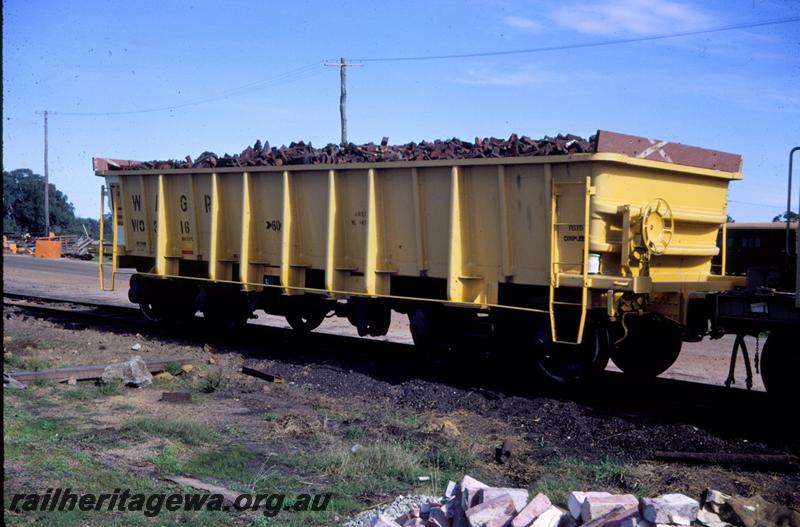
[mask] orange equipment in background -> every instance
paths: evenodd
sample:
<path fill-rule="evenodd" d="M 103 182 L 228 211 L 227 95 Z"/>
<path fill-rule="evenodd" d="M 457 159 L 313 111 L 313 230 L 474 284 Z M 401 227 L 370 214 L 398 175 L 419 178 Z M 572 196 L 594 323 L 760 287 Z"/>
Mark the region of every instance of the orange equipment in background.
<path fill-rule="evenodd" d="M 57 239 L 36 239 L 35 246 L 34 256 L 42 258 L 53 258 L 57 259 L 61 257 L 62 250 L 61 245 L 61 241 Z"/>

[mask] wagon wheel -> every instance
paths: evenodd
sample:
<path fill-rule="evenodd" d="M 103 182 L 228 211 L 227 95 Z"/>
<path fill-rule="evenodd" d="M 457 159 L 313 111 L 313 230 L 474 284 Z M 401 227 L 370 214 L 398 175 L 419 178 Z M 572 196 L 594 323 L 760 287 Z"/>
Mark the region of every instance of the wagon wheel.
<path fill-rule="evenodd" d="M 764 385 L 767 391 L 776 401 L 788 403 L 792 401 L 796 401 L 797 391 L 796 373 L 800 367 L 800 355 L 796 351 L 796 338 L 792 330 L 771 331 L 765 343 L 761 358 L 761 374 Z"/>
<path fill-rule="evenodd" d="M 194 317 L 195 311 L 191 305 L 175 305 L 162 303 L 144 302 L 139 304 L 141 313 L 148 322 L 167 324 L 176 324 L 188 322 Z"/>
<path fill-rule="evenodd" d="M 534 362 L 539 372 L 546 382 L 557 385 L 569 385 L 584 381 L 603 371 L 609 360 L 609 338 L 608 329 L 605 324 L 588 318 L 586 324 L 582 343 L 576 345 L 552 342 L 552 337 L 549 324 L 545 322 L 539 325 L 536 331 L 535 338 Z"/>
<path fill-rule="evenodd" d="M 676 324 L 661 320 L 636 316 L 625 320 L 625 328 L 616 328 L 619 332 L 626 331 L 623 337 L 615 343 L 611 351 L 611 359 L 618 368 L 628 375 L 639 378 L 654 378 L 669 369 L 678 358 L 682 345 L 682 336 L 680 327 Z"/>
<path fill-rule="evenodd" d="M 649 203 L 642 212 L 642 223 L 641 230 L 644 244 L 650 253 L 656 255 L 660 255 L 664 253 L 672 240 L 674 232 L 674 226 L 672 209 L 666 201 L 662 198 L 656 198 Z"/>
<path fill-rule="evenodd" d="M 291 327 L 296 331 L 303 333 L 307 333 L 312 331 L 318 327 L 326 317 L 327 313 L 328 312 L 309 310 L 297 311 L 286 314 L 285 318 Z"/>
<path fill-rule="evenodd" d="M 150 303 L 140 303 L 140 310 L 142 314 L 148 321 L 157 323 L 163 321 L 164 317 L 163 312 L 156 304 Z"/>

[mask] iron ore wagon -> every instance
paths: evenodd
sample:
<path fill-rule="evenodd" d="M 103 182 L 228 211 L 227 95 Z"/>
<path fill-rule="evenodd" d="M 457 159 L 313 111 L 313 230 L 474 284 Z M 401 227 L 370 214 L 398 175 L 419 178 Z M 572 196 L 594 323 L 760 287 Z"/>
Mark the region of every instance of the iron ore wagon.
<path fill-rule="evenodd" d="M 583 152 L 499 157 L 309 164 L 251 163 L 247 166 L 201 166 L 190 162 L 161 165 L 95 158 L 95 173 L 105 178 L 104 195 L 114 213 L 114 267 L 135 268 L 128 296 L 151 319 L 176 319 L 200 312 L 218 327 L 234 329 L 257 309 L 284 316 L 296 331 L 313 331 L 329 313 L 347 317 L 361 335 L 386 335 L 392 310 L 408 315 L 415 344 L 434 349 L 453 347 L 475 333 L 486 333 L 530 358 L 543 375 L 561 383 L 582 379 L 605 367 L 609 357 L 628 375 L 657 376 L 677 359 L 683 340 L 699 339 L 708 331 L 708 317 L 692 317 L 694 302 L 704 303 L 704 292 L 731 290 L 738 279 L 712 273 L 712 260 L 720 251 L 715 241 L 725 220 L 728 183 L 741 178 L 741 156 L 600 130 Z"/>

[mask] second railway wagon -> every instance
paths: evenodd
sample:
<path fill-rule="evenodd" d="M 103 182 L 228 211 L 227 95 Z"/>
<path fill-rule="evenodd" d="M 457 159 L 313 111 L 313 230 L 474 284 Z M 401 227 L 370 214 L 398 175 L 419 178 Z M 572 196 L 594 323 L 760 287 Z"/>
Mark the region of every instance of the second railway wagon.
<path fill-rule="evenodd" d="M 657 375 L 672 365 L 684 340 L 704 335 L 706 321 L 693 322 L 689 306 L 702 292 L 731 290 L 735 279 L 712 274 L 712 260 L 720 251 L 715 242 L 725 220 L 728 183 L 741 178 L 741 158 L 737 155 L 602 131 L 597 134 L 593 153 L 524 157 L 311 165 L 132 170 L 132 162 L 95 158 L 95 174 L 104 177 L 109 206 L 114 210 L 114 266 L 135 268 L 128 296 L 153 320 L 192 316 L 198 311 L 219 327 L 233 329 L 258 309 L 285 316 L 295 330 L 311 331 L 330 313 L 347 317 L 362 335 L 386 335 L 392 310 L 408 314 L 415 344 L 436 349 L 454 348 L 480 333 L 530 358 L 540 371 L 555 381 L 574 381 L 605 367 L 609 355 L 626 374 Z"/>

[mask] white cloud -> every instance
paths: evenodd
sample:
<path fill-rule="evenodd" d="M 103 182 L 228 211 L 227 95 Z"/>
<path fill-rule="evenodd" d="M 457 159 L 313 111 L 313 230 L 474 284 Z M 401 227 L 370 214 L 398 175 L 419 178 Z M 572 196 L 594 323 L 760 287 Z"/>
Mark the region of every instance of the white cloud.
<path fill-rule="evenodd" d="M 647 35 L 708 27 L 713 21 L 711 17 L 689 4 L 672 0 L 626 0 L 596 1 L 562 5 L 550 11 L 548 15 L 559 26 L 584 33 L 606 35 L 619 34 Z"/>
<path fill-rule="evenodd" d="M 512 28 L 532 32 L 538 32 L 544 30 L 544 25 L 540 22 L 532 18 L 517 16 L 505 16 L 502 20 L 504 24 Z"/>

